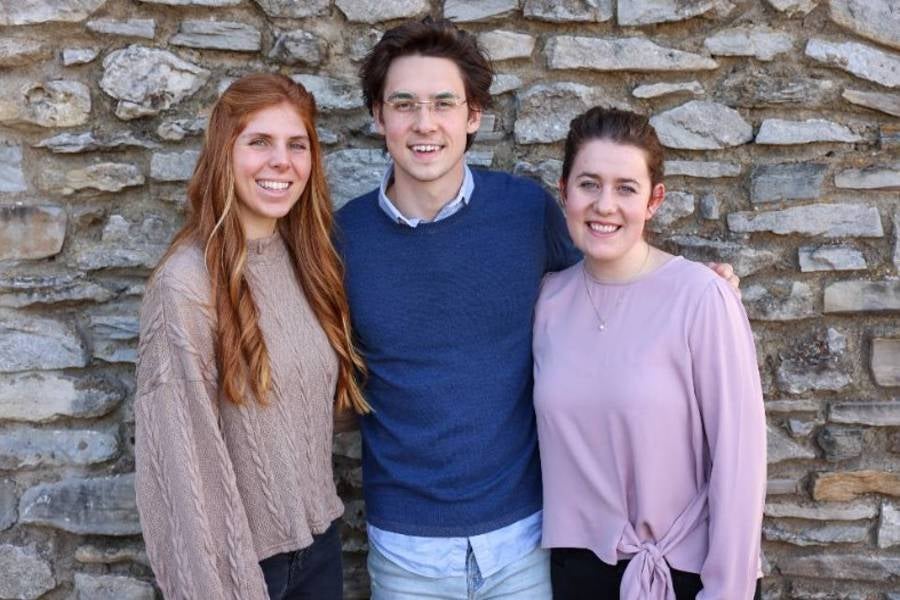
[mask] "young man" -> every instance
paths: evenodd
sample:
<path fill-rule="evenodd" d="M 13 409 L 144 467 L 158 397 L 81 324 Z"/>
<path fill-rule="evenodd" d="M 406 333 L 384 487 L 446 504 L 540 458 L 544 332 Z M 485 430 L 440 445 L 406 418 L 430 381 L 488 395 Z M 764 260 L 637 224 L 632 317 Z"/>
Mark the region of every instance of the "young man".
<path fill-rule="evenodd" d="M 350 202 L 337 213 L 338 242 L 344 261 L 354 329 L 369 370 L 366 393 L 374 412 L 361 419 L 364 485 L 370 546 L 369 569 L 374 600 L 433 598 L 550 598 L 549 554 L 541 548 L 541 482 L 532 394 L 532 313 L 543 274 L 567 267 L 578 260 L 558 205 L 538 184 L 503 173 L 468 169 L 464 157 L 490 101 L 491 67 L 472 36 L 447 21 L 427 20 L 403 24 L 385 33 L 360 68 L 364 97 L 393 161 L 379 188 Z"/>

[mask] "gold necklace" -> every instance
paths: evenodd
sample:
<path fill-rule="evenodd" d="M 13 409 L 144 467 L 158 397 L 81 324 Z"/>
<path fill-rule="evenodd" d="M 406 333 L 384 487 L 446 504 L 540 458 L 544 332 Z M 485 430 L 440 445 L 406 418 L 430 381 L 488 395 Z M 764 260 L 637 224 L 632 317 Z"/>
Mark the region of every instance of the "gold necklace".
<path fill-rule="evenodd" d="M 588 280 L 588 274 L 586 264 L 586 260 L 582 260 L 582 272 L 585 289 L 589 302 L 598 322 L 598 330 L 602 332 L 606 330 L 607 324 L 607 320 L 603 317 L 592 296 L 590 283 Z M 648 262 L 651 248 L 648 243 L 647 248 L 648 248 L 640 268 L 630 280 L 634 280 L 642 273 Z"/>

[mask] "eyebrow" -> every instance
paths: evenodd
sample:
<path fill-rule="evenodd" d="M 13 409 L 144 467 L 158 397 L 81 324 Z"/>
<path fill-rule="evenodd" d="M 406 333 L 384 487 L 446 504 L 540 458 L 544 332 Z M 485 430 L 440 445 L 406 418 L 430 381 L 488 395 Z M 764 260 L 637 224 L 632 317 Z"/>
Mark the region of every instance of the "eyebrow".
<path fill-rule="evenodd" d="M 585 171 L 577 174 L 576 177 L 585 177 L 596 180 L 601 180 L 605 179 L 600 175 L 595 173 Z M 618 183 L 632 183 L 636 185 L 640 185 L 640 181 L 630 178 L 618 178 L 614 180 Z"/>
<path fill-rule="evenodd" d="M 249 131 L 241 134 L 241 138 L 259 137 L 270 140 L 274 137 L 268 133 L 260 132 Z M 293 136 L 289 138 L 290 141 L 301 140 L 309 141 L 309 136 L 304 134 L 304 135 Z"/>
<path fill-rule="evenodd" d="M 402 91 L 397 91 L 388 96 L 387 100 L 413 100 L 419 97 L 410 92 Z M 429 97 L 432 99 L 437 99 L 456 98 L 460 96 L 453 91 L 443 91 Z"/>

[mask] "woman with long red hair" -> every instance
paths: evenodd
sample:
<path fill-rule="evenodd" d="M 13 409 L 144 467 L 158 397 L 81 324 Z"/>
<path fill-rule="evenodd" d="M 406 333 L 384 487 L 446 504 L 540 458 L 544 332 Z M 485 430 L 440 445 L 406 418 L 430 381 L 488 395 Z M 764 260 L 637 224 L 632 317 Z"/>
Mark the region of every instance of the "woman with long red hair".
<path fill-rule="evenodd" d="M 135 406 L 137 502 L 150 561 L 165 598 L 251 600 L 341 597 L 340 539 L 335 522 L 344 510 L 333 481 L 331 462 L 333 412 L 368 411 L 357 381 L 365 367 L 352 345 L 342 265 L 331 243 L 332 213 L 315 126 L 316 106 L 312 95 L 285 76 L 255 73 L 235 81 L 213 108 L 202 151 L 188 188 L 188 218 L 148 283 L 141 314 L 141 333 Z"/>

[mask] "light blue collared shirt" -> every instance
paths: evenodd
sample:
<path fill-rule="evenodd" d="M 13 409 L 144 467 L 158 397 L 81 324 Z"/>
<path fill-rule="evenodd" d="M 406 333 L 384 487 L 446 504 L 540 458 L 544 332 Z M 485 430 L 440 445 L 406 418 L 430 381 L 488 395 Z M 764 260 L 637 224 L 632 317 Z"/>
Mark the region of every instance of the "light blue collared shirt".
<path fill-rule="evenodd" d="M 421 223 L 436 222 L 446 218 L 458 212 L 462 207 L 467 205 L 474 189 L 474 180 L 468 165 L 464 165 L 464 177 L 463 182 L 456 196 L 444 205 L 431 221 L 418 218 L 409 218 L 402 214 L 388 197 L 386 192 L 392 181 L 394 168 L 391 162 L 383 177 L 379 189 L 379 206 L 393 221 L 414 228 Z"/>
<path fill-rule="evenodd" d="M 406 570 L 428 577 L 465 576 L 467 552 L 470 545 L 482 577 L 488 577 L 531 552 L 540 545 L 542 530 L 542 510 L 504 527 L 486 533 L 468 537 L 435 537 L 413 536 L 382 530 L 371 524 L 367 525 L 369 543 L 373 545 L 386 557 Z M 427 220 L 405 217 L 385 194 L 393 178 L 393 163 L 386 171 L 379 188 L 379 206 L 393 221 L 413 228 Z M 463 182 L 457 195 L 443 206 L 431 222 L 439 221 L 452 215 L 468 204 L 474 189 L 474 179 L 469 166 L 465 165 Z"/>

